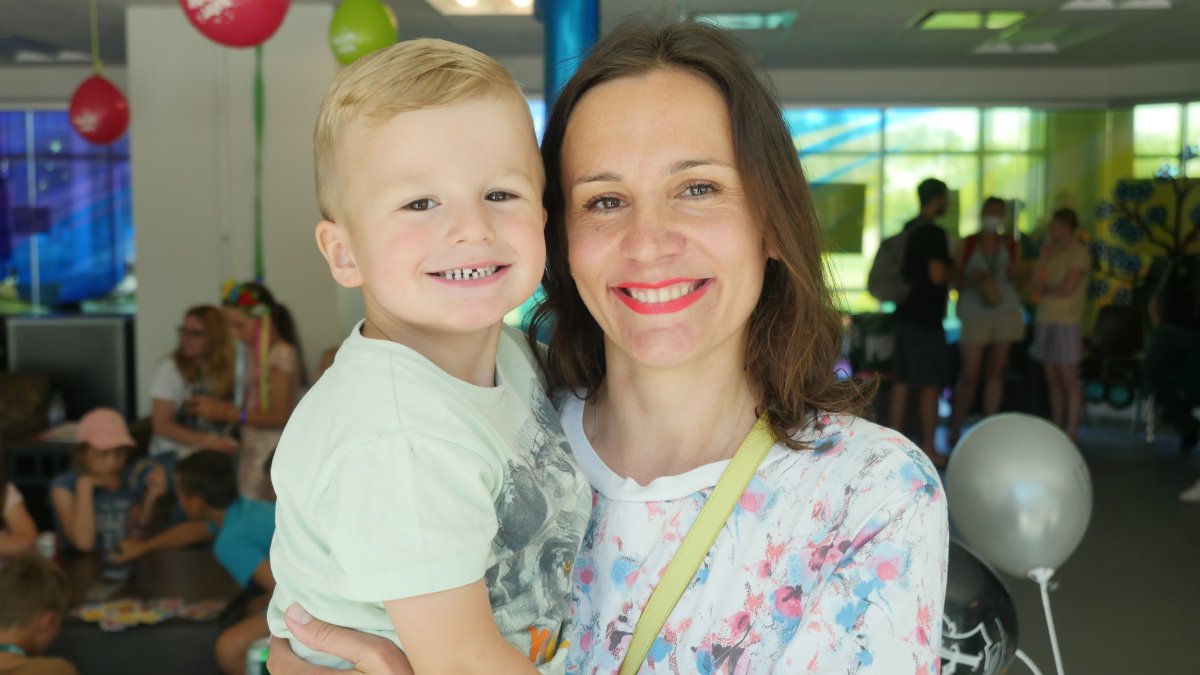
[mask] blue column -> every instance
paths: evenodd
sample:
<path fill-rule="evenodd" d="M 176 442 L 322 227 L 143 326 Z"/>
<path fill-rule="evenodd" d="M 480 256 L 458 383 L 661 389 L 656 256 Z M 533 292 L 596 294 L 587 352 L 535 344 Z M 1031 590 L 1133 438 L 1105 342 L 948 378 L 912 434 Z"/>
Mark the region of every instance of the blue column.
<path fill-rule="evenodd" d="M 548 110 L 597 39 L 599 27 L 599 0 L 535 0 L 535 16 L 544 23 L 545 67 L 544 96 Z"/>

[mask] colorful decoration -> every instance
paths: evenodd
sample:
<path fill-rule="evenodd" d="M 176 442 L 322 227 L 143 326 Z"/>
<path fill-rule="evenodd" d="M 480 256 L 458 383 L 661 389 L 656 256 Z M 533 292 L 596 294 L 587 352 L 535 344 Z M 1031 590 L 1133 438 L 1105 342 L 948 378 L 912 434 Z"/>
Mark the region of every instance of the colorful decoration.
<path fill-rule="evenodd" d="M 191 23 L 204 35 L 215 42 L 224 46 L 242 48 L 260 45 L 273 35 L 282 23 L 290 5 L 290 0 L 179 0 L 180 4 Z"/>
<path fill-rule="evenodd" d="M 344 65 L 349 65 L 362 56 L 395 43 L 397 39 L 398 22 L 390 6 L 379 0 L 343 0 L 335 11 L 330 25 L 329 36 L 330 47 L 338 61 Z"/>
<path fill-rule="evenodd" d="M 1153 281 L 1150 277 L 1156 260 L 1172 265 L 1200 248 L 1200 180 L 1185 178 L 1180 168 L 1197 155 L 1197 148 L 1193 146 L 1182 149 L 1179 167 L 1164 164 L 1153 180 L 1120 180 L 1115 188 L 1112 201 L 1101 203 L 1097 210 L 1098 223 L 1094 240 L 1089 245 L 1096 269 L 1088 289 L 1089 298 L 1099 307 L 1110 304 L 1130 305 L 1142 297 L 1141 289 Z"/>
<path fill-rule="evenodd" d="M 85 80 L 72 95 L 69 108 L 69 119 L 72 126 L 83 137 L 94 144 L 108 144 L 120 138 L 127 129 L 130 116 L 128 102 L 122 93 L 112 82 L 97 73 Z"/>
<path fill-rule="evenodd" d="M 267 362 L 272 329 L 271 324 L 271 305 L 261 298 L 258 285 L 244 284 L 228 279 L 222 287 L 222 305 L 240 309 L 250 316 L 259 319 L 258 356 L 259 411 L 269 410 L 269 386 Z M 244 391 L 245 351 L 239 342 L 237 353 L 236 376 L 237 405 L 242 409 L 244 421 L 247 403 L 241 399 Z"/>
<path fill-rule="evenodd" d="M 90 17 L 92 57 L 95 74 L 84 81 L 72 95 L 69 108 L 69 120 L 73 128 L 84 138 L 93 144 L 108 144 L 120 138 L 128 127 L 130 115 L 128 101 L 120 90 L 102 74 L 102 63 L 99 57 L 99 38 L 96 0 L 90 0 Z"/>

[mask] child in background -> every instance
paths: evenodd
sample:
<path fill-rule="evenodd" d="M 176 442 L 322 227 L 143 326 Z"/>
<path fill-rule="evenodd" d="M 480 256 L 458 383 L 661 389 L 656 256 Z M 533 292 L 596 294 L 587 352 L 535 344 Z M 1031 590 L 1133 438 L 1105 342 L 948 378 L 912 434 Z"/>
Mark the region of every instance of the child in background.
<path fill-rule="evenodd" d="M 341 71 L 322 103 L 315 134 L 318 201 L 325 219 L 317 225 L 317 243 L 339 285 L 361 288 L 366 315 L 338 350 L 336 360 L 300 403 L 282 436 L 271 473 L 278 500 L 278 529 L 270 554 L 278 583 L 268 615 L 273 634 L 290 637 L 283 613 L 294 603 L 326 621 L 386 637 L 402 647 L 416 672 L 563 673 L 566 649 L 555 656 L 567 615 L 571 568 L 591 509 L 590 488 L 573 459 L 522 336 L 502 324 L 503 317 L 531 296 L 540 281 L 545 261 L 542 167 L 526 100 L 520 88 L 497 62 L 471 49 L 439 40 L 411 40 L 374 52 Z M 347 662 L 291 642 L 296 654 L 310 662 L 345 668 Z"/>
<path fill-rule="evenodd" d="M 66 579 L 61 571 L 51 562 L 35 554 L 27 553 L 10 560 L 0 571 L 0 671 L 0 675 L 78 675 L 76 668 L 64 659 L 40 656 L 49 646 L 57 635 L 69 603 Z"/>
<path fill-rule="evenodd" d="M 225 675 L 238 675 L 244 671 L 246 651 L 253 641 L 268 635 L 265 611 L 269 593 L 275 586 L 268 555 L 275 527 L 273 503 L 239 497 L 233 459 L 226 453 L 207 449 L 198 451 L 177 463 L 175 481 L 180 507 L 189 520 L 145 541 L 129 540 L 123 542 L 115 561 L 124 562 L 156 550 L 185 547 L 215 539 L 212 553 L 240 586 L 249 587 L 260 592 L 250 603 L 245 617 L 222 632 L 217 641 L 216 654 L 218 663 Z"/>
<path fill-rule="evenodd" d="M 116 410 L 98 407 L 85 415 L 76 426 L 75 468 L 54 478 L 51 483 L 50 494 L 55 524 L 63 550 L 114 552 L 122 540 L 128 537 L 131 521 L 134 536 L 140 537 L 147 531 L 156 501 L 168 491 L 165 470 L 151 460 L 143 460 L 134 471 L 127 470 L 128 458 L 135 445 L 124 420 Z M 138 484 L 137 476 L 144 476 L 144 484 Z"/>
<path fill-rule="evenodd" d="M 16 486 L 7 480 L 7 461 L 2 443 L 0 443 L 0 566 L 2 566 L 5 558 L 34 550 L 38 533 L 35 523 L 25 507 L 23 498 Z"/>

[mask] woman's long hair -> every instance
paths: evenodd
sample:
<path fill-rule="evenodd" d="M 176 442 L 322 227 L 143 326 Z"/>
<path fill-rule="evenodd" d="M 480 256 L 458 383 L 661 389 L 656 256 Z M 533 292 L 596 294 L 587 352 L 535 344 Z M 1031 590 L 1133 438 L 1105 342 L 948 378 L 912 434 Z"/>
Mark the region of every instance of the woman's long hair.
<path fill-rule="evenodd" d="M 185 318 L 194 318 L 202 324 L 207 348 L 204 358 L 197 362 L 186 357 L 182 352 L 182 347 L 177 348 L 171 356 L 185 383 L 192 384 L 198 382 L 203 384 L 207 393 L 217 398 L 224 399 L 232 398 L 235 375 L 234 371 L 235 353 L 233 341 L 223 314 L 218 308 L 208 305 L 190 307 L 185 314 Z"/>
<path fill-rule="evenodd" d="M 767 245 L 779 256 L 767 262 L 762 293 L 749 321 L 745 368 L 762 395 L 757 412 L 765 413 L 778 440 L 795 448 L 801 445 L 791 439 L 798 430 L 817 423 L 819 413 L 860 414 L 873 394 L 873 387 L 856 380 L 839 380 L 833 368 L 843 349 L 844 330 L 840 313 L 835 309 L 822 249 L 821 231 L 793 141 L 774 93 L 740 52 L 737 43 L 723 30 L 687 19 L 661 20 L 634 16 L 599 41 L 557 98 L 546 126 L 542 147 L 547 183 L 545 194 L 547 262 L 543 283 L 546 299 L 532 314 L 529 336 L 532 343 L 539 329 L 554 325 L 543 363 L 551 390 L 586 391 L 593 397 L 606 377 L 603 333 L 583 302 L 569 270 L 565 199 L 562 184 L 562 149 L 570 116 L 585 94 L 604 82 L 668 69 L 695 74 L 719 90 L 729 109 L 735 155 L 754 219 L 761 225 Z"/>

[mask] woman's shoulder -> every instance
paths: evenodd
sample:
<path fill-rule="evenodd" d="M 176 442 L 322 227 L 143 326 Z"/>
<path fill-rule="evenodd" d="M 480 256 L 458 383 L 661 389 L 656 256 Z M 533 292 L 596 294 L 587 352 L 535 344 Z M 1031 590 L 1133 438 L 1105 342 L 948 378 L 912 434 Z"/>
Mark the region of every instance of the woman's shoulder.
<path fill-rule="evenodd" d="M 853 415 L 818 415 L 809 427 L 793 437 L 806 448 L 795 452 L 801 461 L 796 466 L 816 469 L 829 489 L 838 490 L 853 486 L 856 492 L 884 490 L 941 490 L 940 480 L 930 460 L 910 441 L 897 431 Z"/>

